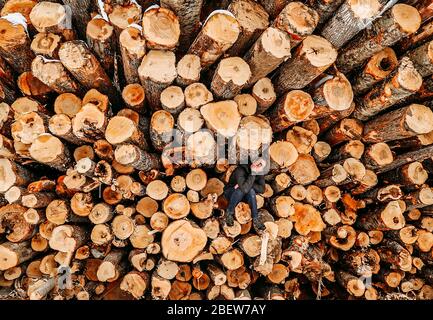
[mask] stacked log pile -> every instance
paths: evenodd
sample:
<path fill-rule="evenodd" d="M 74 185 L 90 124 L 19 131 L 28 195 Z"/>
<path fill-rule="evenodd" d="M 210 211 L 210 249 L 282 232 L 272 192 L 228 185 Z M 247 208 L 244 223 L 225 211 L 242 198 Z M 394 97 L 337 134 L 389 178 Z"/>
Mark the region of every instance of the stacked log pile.
<path fill-rule="evenodd" d="M 209 1 L 199 0 L 88 0 L 72 1 L 0 0 L 0 299 L 102 299 L 209 300 L 288 299 L 433 299 L 433 24 L 432 1 L 358 0 L 304 1 L 258 0 Z M 251 155 L 268 158 L 265 192 L 256 196 L 260 219 L 266 230 L 256 228 L 249 206 L 242 201 L 236 208 L 234 226 L 226 226 L 224 188 L 237 164 Z"/>

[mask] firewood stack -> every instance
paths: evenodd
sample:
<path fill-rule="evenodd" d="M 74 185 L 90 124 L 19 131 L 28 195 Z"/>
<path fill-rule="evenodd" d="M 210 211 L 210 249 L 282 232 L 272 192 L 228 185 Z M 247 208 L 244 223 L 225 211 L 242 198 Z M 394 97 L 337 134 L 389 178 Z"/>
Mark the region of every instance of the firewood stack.
<path fill-rule="evenodd" d="M 327 1 L 235 0 L 231 1 L 183 0 L 66 0 L 60 1 L 0 0 L 0 299 L 172 299 L 368 299 L 433 299 L 433 15 L 432 0 L 335 0 Z M 266 227 L 264 231 L 255 227 L 249 206 L 242 202 L 236 208 L 234 226 L 225 225 L 226 200 L 222 193 L 237 163 L 251 154 L 269 158 L 265 192 L 257 196 L 259 218 Z"/>

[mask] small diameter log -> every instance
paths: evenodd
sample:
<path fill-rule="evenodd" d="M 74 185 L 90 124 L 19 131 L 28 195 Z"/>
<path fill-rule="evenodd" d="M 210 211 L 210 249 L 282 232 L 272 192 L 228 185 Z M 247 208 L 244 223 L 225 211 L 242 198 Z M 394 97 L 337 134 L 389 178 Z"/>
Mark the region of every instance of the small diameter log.
<path fill-rule="evenodd" d="M 149 49 L 174 50 L 178 43 L 180 35 L 180 26 L 178 18 L 170 9 L 158 7 L 160 8 L 147 9 L 142 18 L 143 35 L 146 40 L 146 44 Z"/>
<path fill-rule="evenodd" d="M 362 35 L 339 52 L 339 56 L 336 63 L 340 71 L 346 73 L 360 66 L 364 61 L 388 46 L 393 46 L 399 40 L 417 31 L 421 23 L 421 19 L 419 13 L 414 7 L 404 4 L 396 4 L 372 24 L 371 28 L 364 32 Z"/>
<path fill-rule="evenodd" d="M 269 16 L 268 14 L 261 5 L 251 0 L 238 0 L 231 2 L 227 9 L 229 11 L 235 16 L 240 26 L 240 33 L 237 40 L 227 52 L 228 55 L 233 56 L 241 56 L 248 49 L 249 49 L 256 40 L 269 25 Z"/>
<path fill-rule="evenodd" d="M 305 37 L 312 34 L 316 27 L 319 21 L 319 16 L 317 12 L 313 9 L 306 5 L 300 2 L 293 1 L 288 3 L 275 19 L 272 25 L 277 28 L 281 30 L 286 32 L 290 37 L 291 48 L 295 48 Z"/>
<path fill-rule="evenodd" d="M 317 86 L 312 94 L 312 96 L 315 106 L 309 118 L 321 118 L 336 112 L 343 112 L 350 109 L 354 97 L 351 84 L 350 83 L 343 73 L 337 71 L 334 77 Z"/>
<path fill-rule="evenodd" d="M 128 84 L 138 83 L 140 80 L 138 72 L 138 69 L 142 60 L 146 52 L 146 42 L 140 30 L 133 26 L 131 26 L 124 29 L 120 34 L 119 39 L 119 43 L 120 51 L 122 58 L 122 62 L 125 79 Z"/>
<path fill-rule="evenodd" d="M 200 28 L 200 17 L 202 9 L 203 0 L 161 0 L 160 2 L 162 7 L 168 8 L 174 12 L 179 19 L 180 27 L 179 49 L 181 52 L 185 52 L 191 44 Z"/>
<path fill-rule="evenodd" d="M 125 103 L 127 107 L 141 114 L 145 113 L 144 101 L 145 103 L 145 93 L 144 89 L 140 84 L 136 83 L 131 83 L 124 87 L 122 91 L 122 98 Z"/>
<path fill-rule="evenodd" d="M 30 20 L 38 32 L 50 32 L 62 35 L 65 39 L 70 40 L 74 37 L 72 27 L 72 11 L 70 7 L 57 3 L 43 1 L 38 3 L 32 10 L 30 14 Z"/>
<path fill-rule="evenodd" d="M 147 149 L 147 143 L 144 137 L 144 134 L 132 120 L 126 117 L 122 116 L 113 116 L 109 121 L 105 131 L 105 137 L 108 142 L 113 145 L 118 145 L 124 143 L 132 143 L 145 150 Z"/>
<path fill-rule="evenodd" d="M 332 150 L 330 154 L 327 158 L 328 163 L 329 162 L 337 162 L 345 159 L 350 158 L 360 159 L 364 153 L 365 148 L 363 143 L 359 140 L 351 140 L 346 143 Z"/>
<path fill-rule="evenodd" d="M 367 62 L 360 73 L 355 76 L 352 89 L 357 96 L 366 92 L 370 89 L 377 83 L 381 81 L 387 77 L 398 65 L 398 61 L 395 53 L 393 49 L 387 47 L 373 55 Z"/>
<path fill-rule="evenodd" d="M 357 277 L 347 272 L 343 271 L 338 271 L 336 274 L 336 278 L 338 282 L 342 287 L 346 289 L 349 294 L 354 296 L 356 297 L 360 297 L 364 295 L 365 289 L 365 285 L 363 281 Z"/>
<path fill-rule="evenodd" d="M 120 289 L 129 293 L 136 299 L 139 299 L 143 297 L 145 293 L 149 286 L 149 278 L 148 273 L 135 271 L 132 271 L 124 276 L 120 284 Z"/>
<path fill-rule="evenodd" d="M 178 114 L 184 109 L 185 105 L 185 97 L 182 88 L 177 86 L 169 86 L 161 92 L 160 100 L 161 100 L 161 108 L 169 112 L 174 115 Z"/>
<path fill-rule="evenodd" d="M 192 44 L 187 53 L 198 55 L 200 58 L 202 68 L 207 68 L 212 64 L 234 44 L 238 38 L 240 31 L 240 25 L 230 12 L 226 11 L 219 12 L 219 11 L 210 15 Z"/>
<path fill-rule="evenodd" d="M 144 151 L 135 145 L 131 144 L 122 144 L 116 148 L 115 153 L 115 158 L 120 164 L 133 167 L 138 170 L 147 171 L 154 169 L 158 169 L 160 166 L 160 160 L 157 155 L 148 153 Z"/>
<path fill-rule="evenodd" d="M 162 251 L 163 254 L 166 259 L 179 262 L 189 262 L 193 260 L 195 256 L 203 250 L 207 241 L 207 237 L 204 231 L 194 226 L 188 220 L 179 220 L 171 223 L 163 232 L 161 241 Z"/>
<path fill-rule="evenodd" d="M 164 110 L 160 110 L 153 113 L 151 118 L 150 125 L 150 137 L 152 144 L 156 150 L 161 151 L 173 140 L 173 136 L 174 120 L 173 116 L 168 112 Z"/>
<path fill-rule="evenodd" d="M 358 120 L 349 118 L 346 118 L 340 121 L 325 134 L 323 139 L 332 147 L 340 143 L 355 139 L 360 140 L 362 137 L 364 126 L 362 122 Z"/>
<path fill-rule="evenodd" d="M 201 64 L 200 59 L 197 55 L 191 54 L 186 54 L 178 61 L 176 69 L 177 69 L 177 74 L 176 83 L 181 86 L 184 87 L 197 82 L 200 80 Z"/>
<path fill-rule="evenodd" d="M 166 198 L 163 203 L 163 211 L 170 219 L 174 220 L 181 219 L 185 217 L 189 214 L 190 210 L 190 205 L 188 200 L 185 195 L 178 193 L 173 193 Z"/>
<path fill-rule="evenodd" d="M 281 66 L 275 78 L 275 90 L 279 96 L 280 95 L 291 89 L 300 89 L 306 86 L 330 66 L 333 64 L 337 57 L 337 52 L 331 44 L 325 39 L 318 36 L 312 35 L 305 38 L 296 50 L 292 57 Z"/>
<path fill-rule="evenodd" d="M 211 84 L 211 90 L 218 98 L 223 99 L 231 99 L 235 96 L 239 94 L 242 89 L 248 82 L 251 76 L 251 71 L 249 66 L 242 58 L 236 57 L 230 57 L 221 60 L 213 76 Z"/>
<path fill-rule="evenodd" d="M 406 107 L 401 108 L 378 117 L 365 124 L 363 140 L 367 142 L 384 142 L 392 140 L 401 139 L 421 134 L 427 133 L 433 130 L 433 112 L 428 108 L 422 105 L 413 104 Z"/>
<path fill-rule="evenodd" d="M 249 80 L 249 85 L 252 85 L 262 78 L 265 77 L 273 71 L 290 56 L 290 52 L 291 48 L 289 35 L 283 31 L 273 27 L 268 27 L 261 35 L 245 55 L 244 60 L 249 64 L 251 71 L 251 76 Z"/>
<path fill-rule="evenodd" d="M 237 132 L 241 118 L 240 114 L 239 114 L 236 102 L 229 100 L 206 104 L 202 107 L 201 107 L 200 111 L 205 121 L 207 126 L 210 130 L 219 134 L 225 137 L 229 137 L 234 136 Z"/>
<path fill-rule="evenodd" d="M 54 193 L 44 192 L 35 192 L 37 193 L 33 193 L 25 195 L 21 198 L 22 205 L 28 208 L 44 208 L 55 198 L 55 194 Z"/>
<path fill-rule="evenodd" d="M 412 257 L 408 250 L 406 249 L 397 242 L 392 240 L 384 239 L 381 243 L 380 247 L 378 247 L 377 251 L 380 257 L 381 261 L 383 261 L 391 264 L 403 271 L 409 271 L 412 266 Z"/>
<path fill-rule="evenodd" d="M 39 162 L 47 165 L 56 169 L 60 171 L 65 171 L 70 162 L 70 157 L 68 149 L 64 145 L 58 138 L 53 136 L 50 134 L 43 134 L 36 138 L 30 147 L 29 151 L 32 158 Z"/>
<path fill-rule="evenodd" d="M 413 63 L 405 56 L 401 61 L 399 67 L 395 69 L 381 85 L 374 88 L 361 98 L 355 109 L 353 116 L 358 119 L 362 120 L 366 120 L 386 109 L 405 98 L 415 93 L 422 86 L 422 78 L 413 65 Z"/>
<path fill-rule="evenodd" d="M 354 37 L 357 33 L 365 28 L 379 15 L 382 8 L 387 2 L 386 0 L 370 0 L 366 1 L 346 0 L 334 14 L 332 18 L 330 18 L 321 31 L 321 35 L 333 44 L 336 48 L 340 48 L 347 42 Z"/>
<path fill-rule="evenodd" d="M 86 34 L 87 44 L 92 50 L 96 55 L 101 65 L 108 74 L 112 74 L 114 70 L 114 54 L 116 49 L 116 45 L 114 29 L 112 25 L 104 19 L 100 18 L 94 18 L 87 23 Z"/>
<path fill-rule="evenodd" d="M 306 185 L 316 180 L 320 175 L 319 169 L 318 169 L 313 157 L 307 154 L 300 154 L 297 159 L 293 164 L 289 166 L 289 172 L 290 174 L 298 184 Z"/>
<path fill-rule="evenodd" d="M 205 85 L 201 83 L 194 83 L 186 87 L 184 92 L 186 105 L 189 107 L 197 109 L 202 106 L 208 103 L 213 101 L 214 99 L 211 91 L 209 91 Z"/>
<path fill-rule="evenodd" d="M 21 23 L 14 24 L 5 17 L 0 18 L 0 54 L 15 71 L 19 73 L 22 73 L 31 69 L 31 65 L 34 55 L 30 48 L 30 40 L 26 31 L 27 26 L 25 22 L 25 18 L 20 14 Z"/>
<path fill-rule="evenodd" d="M 314 107 L 314 103 L 310 95 L 304 91 L 298 90 L 293 90 L 284 95 L 276 105 L 269 113 L 269 117 L 270 123 L 274 132 L 279 132 L 285 129 L 298 122 L 305 120 L 309 116 L 312 111 Z"/>
<path fill-rule="evenodd" d="M 250 116 L 255 114 L 257 109 L 257 102 L 255 98 L 252 95 L 248 94 L 239 94 L 232 99 L 237 103 L 238 107 L 239 113 L 244 116 Z"/>
<path fill-rule="evenodd" d="M 15 186 L 25 186 L 29 183 L 34 180 L 33 174 L 23 167 L 17 164 L 10 160 L 2 158 L 0 161 L 0 170 L 2 173 L 0 181 L 0 192 L 3 193 L 7 191 L 10 187 Z"/>
<path fill-rule="evenodd" d="M 104 259 L 102 263 L 99 266 L 97 270 L 97 277 L 99 281 L 104 282 L 112 282 L 116 280 L 120 277 L 123 272 L 121 263 L 122 259 L 125 254 L 124 250 L 112 250 Z"/>
<path fill-rule="evenodd" d="M 56 60 L 46 60 L 41 56 L 37 56 L 33 61 L 31 65 L 31 70 L 33 74 L 36 78 L 59 94 L 66 93 L 75 93 L 80 91 L 80 86 L 72 77 L 67 71 L 61 62 Z"/>
<path fill-rule="evenodd" d="M 52 33 L 38 33 L 33 39 L 30 47 L 36 55 L 41 55 L 48 58 L 53 59 L 58 59 L 58 50 L 62 41 L 62 37 L 56 34 Z"/>
<path fill-rule="evenodd" d="M 433 41 L 431 41 L 413 50 L 406 55 L 413 62 L 416 69 L 422 77 L 426 77 L 433 74 Z"/>
<path fill-rule="evenodd" d="M 288 0 L 259 0 L 258 2 L 261 4 L 269 15 L 271 19 L 275 19 L 278 15 L 290 1 Z"/>
<path fill-rule="evenodd" d="M 66 0 L 61 2 L 67 5 L 71 8 L 72 12 L 73 25 L 77 30 L 80 36 L 83 37 L 86 33 L 86 27 L 88 23 L 91 19 L 91 12 L 93 4 L 92 0 Z"/>
<path fill-rule="evenodd" d="M 107 125 L 107 118 L 104 112 L 101 111 L 98 107 L 94 105 L 89 103 L 89 104 L 84 105 L 72 120 L 72 128 L 74 135 L 83 140 L 92 143 L 104 137 L 105 129 Z"/>
<path fill-rule="evenodd" d="M 421 162 L 416 161 L 411 163 L 405 164 L 398 168 L 390 171 L 386 173 L 381 176 L 384 182 L 388 184 L 392 184 L 395 183 L 403 185 L 421 185 L 425 183 L 428 177 L 428 173 L 423 167 Z"/>
<path fill-rule="evenodd" d="M 37 78 L 33 75 L 31 71 L 28 71 L 23 73 L 18 77 L 17 81 L 17 85 L 23 95 L 30 96 L 40 101 L 46 101 L 49 97 L 53 90 L 43 83 Z"/>
<path fill-rule="evenodd" d="M 76 145 L 79 145 L 83 143 L 83 141 L 74 135 L 72 131 L 72 122 L 70 118 L 65 114 L 56 114 L 50 118 L 48 127 L 52 134 L 65 140 Z"/>
<path fill-rule="evenodd" d="M 107 75 L 99 62 L 83 41 L 69 41 L 62 44 L 59 50 L 59 57 L 62 63 L 83 86 L 89 89 L 94 88 L 107 95 L 114 100 L 116 96 L 116 91 L 110 79 Z"/>
<path fill-rule="evenodd" d="M 379 167 L 392 163 L 393 159 L 393 155 L 391 150 L 386 143 L 381 142 L 377 143 L 371 145 L 367 147 L 363 156 L 363 162 L 368 169 L 374 170 Z"/>
<path fill-rule="evenodd" d="M 387 203 L 385 207 L 380 207 L 370 212 L 359 217 L 358 221 L 356 222 L 359 227 L 363 229 L 368 231 L 373 230 L 385 231 L 390 230 L 398 230 L 402 228 L 405 224 L 405 219 L 402 213 L 405 211 L 406 207 L 405 203 L 400 200 L 394 200 Z"/>
<path fill-rule="evenodd" d="M 146 99 L 150 107 L 154 110 L 159 110 L 161 105 L 160 98 L 161 92 L 171 84 L 176 78 L 177 74 L 175 64 L 175 54 L 169 51 L 151 50 L 143 59 L 139 68 L 138 69 L 139 78 L 145 90 L 146 95 Z"/>
<path fill-rule="evenodd" d="M 17 92 L 13 89 L 9 87 L 0 80 L 0 102 L 3 102 L 11 104 L 12 103 L 17 99 Z"/>
<path fill-rule="evenodd" d="M 252 95 L 257 102 L 257 109 L 256 113 L 259 114 L 263 113 L 274 103 L 276 99 L 276 94 L 272 82 L 269 78 L 262 78 L 256 82 L 252 89 Z"/>

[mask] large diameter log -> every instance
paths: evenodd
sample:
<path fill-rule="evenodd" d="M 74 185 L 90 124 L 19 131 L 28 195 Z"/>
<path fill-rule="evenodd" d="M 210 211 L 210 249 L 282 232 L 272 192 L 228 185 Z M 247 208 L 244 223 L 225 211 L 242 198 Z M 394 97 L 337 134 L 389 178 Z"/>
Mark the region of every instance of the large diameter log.
<path fill-rule="evenodd" d="M 416 69 L 422 77 L 426 77 L 433 74 L 433 41 L 431 41 L 413 50 L 406 55 L 413 62 Z"/>
<path fill-rule="evenodd" d="M 48 61 L 41 56 L 37 56 L 33 61 L 31 65 L 31 70 L 34 76 L 40 80 L 43 83 L 58 93 L 74 93 L 80 90 L 80 86 L 72 76 L 68 73 L 66 69 L 61 62 L 56 60 L 52 61 L 53 60 Z"/>
<path fill-rule="evenodd" d="M 142 35 L 141 30 L 133 26 L 131 26 L 126 28 L 121 32 L 118 40 L 122 59 L 123 71 L 124 71 L 125 79 L 128 84 L 138 83 L 140 79 L 139 80 L 138 68 L 146 52 L 146 43 L 144 38 Z"/>
<path fill-rule="evenodd" d="M 401 61 L 399 67 L 393 71 L 385 81 L 381 85 L 374 88 L 361 98 L 360 97 L 359 102 L 355 108 L 354 117 L 360 120 L 366 120 L 386 109 L 390 107 L 404 98 L 413 94 L 422 86 L 422 78 L 415 68 L 412 62 L 405 56 Z"/>
<path fill-rule="evenodd" d="M 8 159 L 2 158 L 0 161 L 0 193 L 6 192 L 10 187 L 15 186 L 25 186 L 31 182 L 34 178 L 32 173 L 25 168 L 19 165 Z"/>
<path fill-rule="evenodd" d="M 221 60 L 214 74 L 211 84 L 211 90 L 218 98 L 223 99 L 231 99 L 235 96 L 239 94 L 242 89 L 248 82 L 251 76 L 251 71 L 249 66 L 242 58 L 236 57 L 230 57 Z"/>
<path fill-rule="evenodd" d="M 25 18 L 21 14 L 21 19 L 23 22 L 15 24 L 4 17 L 0 18 L 0 54 L 14 70 L 20 73 L 27 71 L 31 69 L 31 65 L 34 55 L 30 48 L 30 40 L 26 31 L 27 26 L 25 22 Z"/>
<path fill-rule="evenodd" d="M 132 120 L 126 117 L 122 116 L 113 116 L 109 121 L 106 128 L 105 133 L 105 137 L 108 142 L 113 145 L 116 145 L 124 143 L 132 143 L 136 145 L 145 150 L 148 148 L 145 138 L 143 133 Z"/>
<path fill-rule="evenodd" d="M 232 2 L 231 2 L 227 9 L 229 11 L 235 16 L 240 26 L 240 33 L 237 40 L 227 52 L 231 56 L 241 56 L 246 50 L 250 48 L 263 31 L 269 26 L 269 16 L 268 14 L 261 5 L 251 0 L 237 0 Z"/>
<path fill-rule="evenodd" d="M 230 12 L 226 11 L 222 12 L 217 12 L 211 15 L 207 20 L 189 49 L 188 53 L 196 55 L 200 57 L 202 67 L 205 68 L 212 64 L 237 41 L 240 31 L 240 25 Z"/>
<path fill-rule="evenodd" d="M 421 19 L 419 13 L 414 7 L 404 4 L 396 4 L 381 17 L 373 22 L 372 26 L 363 33 L 362 36 L 353 41 L 340 52 L 336 63 L 339 70 L 346 73 L 360 66 L 363 62 L 374 54 L 382 50 L 388 46 L 393 46 L 399 40 L 417 31 L 421 23 Z"/>
<path fill-rule="evenodd" d="M 72 26 L 72 11 L 70 7 L 57 3 L 42 1 L 37 4 L 32 10 L 30 14 L 30 19 L 33 25 L 38 32 L 50 32 L 63 35 L 67 39 L 71 36 Z"/>
<path fill-rule="evenodd" d="M 385 173 L 381 176 L 384 182 L 388 184 L 392 184 L 395 183 L 403 185 L 421 185 L 425 183 L 428 177 L 428 173 L 423 167 L 422 163 L 417 161 L 416 161 L 403 165 L 394 170 L 389 171 Z"/>
<path fill-rule="evenodd" d="M 280 95 L 291 89 L 300 89 L 306 86 L 330 66 L 333 64 L 337 57 L 337 52 L 331 44 L 324 38 L 314 35 L 310 35 L 305 38 L 296 50 L 292 57 L 281 66 L 275 78 L 275 91 Z"/>
<path fill-rule="evenodd" d="M 293 1 L 293 2 L 288 3 L 275 19 L 272 25 L 277 28 L 281 30 L 286 32 L 290 37 L 291 47 L 293 48 L 297 46 L 305 37 L 312 34 L 316 27 L 319 21 L 319 16 L 317 12 L 313 9 L 306 5 L 300 2 Z"/>
<path fill-rule="evenodd" d="M 49 134 L 43 134 L 36 138 L 29 149 L 32 158 L 41 163 L 45 164 L 54 168 L 61 171 L 65 171 L 70 161 L 70 156 L 68 150 L 60 140 L 60 139 Z"/>
<path fill-rule="evenodd" d="M 87 46 L 83 41 L 69 41 L 62 44 L 59 50 L 59 57 L 62 63 L 83 86 L 89 89 L 94 88 L 114 99 L 116 91 L 110 79 L 95 56 L 91 52 Z"/>
<path fill-rule="evenodd" d="M 200 28 L 200 16 L 202 9 L 203 0 L 161 0 L 160 2 L 162 7 L 168 8 L 174 12 L 179 19 L 180 27 L 179 50 L 184 53 L 188 48 L 194 39 L 197 33 Z"/>
<path fill-rule="evenodd" d="M 395 53 L 393 49 L 387 47 L 373 55 L 367 62 L 360 73 L 355 77 L 353 84 L 353 90 L 356 95 L 362 94 L 371 89 L 373 85 L 379 82 L 387 77 L 398 65 L 398 61 Z"/>
<path fill-rule="evenodd" d="M 368 0 L 364 1 L 354 0 L 346 0 L 328 21 L 325 25 L 321 32 L 321 35 L 330 41 L 336 48 L 340 48 L 360 31 L 367 27 L 377 16 L 382 8 L 387 2 L 387 0 Z"/>
<path fill-rule="evenodd" d="M 310 95 L 304 91 L 298 90 L 293 90 L 284 95 L 276 105 L 269 112 L 269 118 L 271 126 L 274 132 L 278 132 L 283 130 L 298 122 L 305 120 L 311 113 L 314 107 L 314 103 Z"/>
<path fill-rule="evenodd" d="M 213 131 L 225 137 L 229 137 L 234 136 L 237 132 L 241 118 L 240 114 L 239 114 L 236 102 L 229 100 L 206 104 L 200 110 L 208 128 Z"/>
<path fill-rule="evenodd" d="M 171 84 L 175 80 L 177 75 L 175 63 L 176 58 L 173 52 L 160 50 L 151 50 L 144 57 L 138 70 L 138 74 L 141 82 L 145 90 L 146 95 L 146 99 L 152 109 L 156 110 L 160 109 L 161 104 L 160 99 L 161 92 Z"/>
<path fill-rule="evenodd" d="M 291 47 L 289 35 L 285 32 L 273 27 L 268 27 L 261 35 L 254 44 L 244 56 L 245 61 L 249 64 L 251 71 L 251 77 L 248 84 L 252 85 L 262 78 L 268 75 L 273 71 L 290 56 L 290 51 Z"/>
<path fill-rule="evenodd" d="M 173 50 L 178 43 L 180 34 L 180 26 L 178 18 L 171 10 L 164 8 L 153 8 L 146 11 L 143 15 L 142 19 L 143 35 L 146 40 L 147 47 L 150 49 Z"/>
<path fill-rule="evenodd" d="M 22 263 L 31 259 L 38 254 L 37 252 L 32 250 L 30 245 L 30 241 L 24 241 L 26 242 L 15 243 L 9 242 L 5 242 L 0 245 L 0 270 L 3 271 L 8 269 L 19 265 Z"/>
<path fill-rule="evenodd" d="M 207 237 L 204 231 L 194 226 L 188 220 L 179 220 L 171 223 L 163 232 L 161 242 L 163 256 L 170 260 L 180 262 L 191 262 L 204 248 L 207 241 Z"/>
<path fill-rule="evenodd" d="M 406 107 L 387 113 L 367 123 L 364 128 L 363 140 L 367 142 L 383 142 L 400 139 L 427 133 L 433 130 L 433 112 L 428 108 L 422 105 L 413 104 Z"/>

